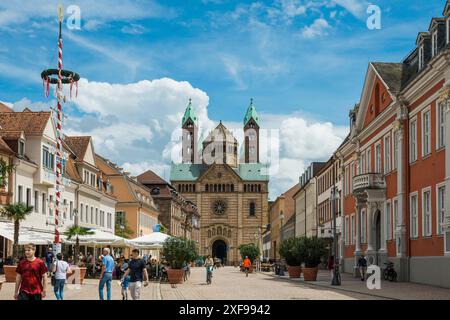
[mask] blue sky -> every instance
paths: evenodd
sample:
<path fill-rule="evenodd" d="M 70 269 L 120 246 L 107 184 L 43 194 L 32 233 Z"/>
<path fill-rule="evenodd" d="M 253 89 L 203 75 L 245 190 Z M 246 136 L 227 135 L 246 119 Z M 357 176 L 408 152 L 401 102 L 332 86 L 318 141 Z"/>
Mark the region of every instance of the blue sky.
<path fill-rule="evenodd" d="M 358 102 L 368 61 L 399 61 L 413 49 L 418 31 L 426 31 L 432 16 L 441 16 L 445 0 L 389 0 L 373 1 L 382 11 L 382 30 L 369 30 L 366 25 L 368 1 L 362 0 L 281 0 L 259 1 L 193 0 L 151 1 L 104 1 L 71 0 L 63 2 L 64 6 L 77 5 L 81 8 L 81 30 L 71 30 L 64 26 L 64 68 L 76 70 L 85 79 L 84 86 L 80 83 L 80 99 L 66 105 L 68 134 L 92 134 L 100 144 L 96 150 L 136 173 L 146 168 L 154 169 L 167 178 L 170 148 L 177 145 L 166 138 L 175 126 L 190 96 L 197 105 L 207 130 L 221 119 L 233 127 L 239 127 L 251 97 L 255 99 L 256 107 L 267 127 L 282 129 L 280 137 L 280 155 L 282 171 L 296 170 L 283 177 L 273 179 L 273 196 L 293 184 L 307 162 L 327 159 L 345 135 L 348 118 L 348 109 Z M 56 42 L 57 36 L 56 1 L 11 1 L 0 3 L 0 100 L 20 108 L 29 105 L 36 109 L 46 109 L 54 100 L 44 98 L 40 74 L 43 69 L 56 66 Z M 322 125 L 330 132 L 332 144 L 315 152 L 303 143 L 291 153 L 282 139 L 293 134 L 282 125 L 299 127 L 296 121 L 301 121 L 306 131 L 319 132 L 316 140 L 307 135 L 300 135 L 320 144 Z M 140 137 L 132 140 L 133 149 L 126 149 L 117 133 L 122 123 L 125 135 L 133 132 L 132 127 L 140 129 Z M 126 112 L 127 107 L 135 108 L 135 117 Z M 103 91 L 109 84 L 110 90 Z"/>

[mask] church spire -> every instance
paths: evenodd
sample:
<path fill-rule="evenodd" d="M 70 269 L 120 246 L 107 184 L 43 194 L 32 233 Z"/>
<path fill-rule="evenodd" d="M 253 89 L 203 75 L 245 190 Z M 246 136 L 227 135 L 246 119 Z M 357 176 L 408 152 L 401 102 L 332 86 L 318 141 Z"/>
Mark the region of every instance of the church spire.
<path fill-rule="evenodd" d="M 198 119 L 195 111 L 192 105 L 192 99 L 189 99 L 189 103 L 185 111 L 182 121 L 182 126 L 184 126 L 189 119 L 193 122 L 195 126 L 198 126 Z"/>
<path fill-rule="evenodd" d="M 251 119 L 253 119 L 255 123 L 259 126 L 260 126 L 258 114 L 257 115 L 256 109 L 253 103 L 253 98 L 251 98 L 250 104 L 247 110 L 246 114 L 244 118 L 244 127 L 248 124 Z"/>

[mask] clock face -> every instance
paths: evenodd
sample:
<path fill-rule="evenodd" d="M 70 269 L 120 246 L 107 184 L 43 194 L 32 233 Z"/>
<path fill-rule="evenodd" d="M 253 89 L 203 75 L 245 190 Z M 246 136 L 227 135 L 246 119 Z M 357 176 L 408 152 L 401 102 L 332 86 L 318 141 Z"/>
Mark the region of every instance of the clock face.
<path fill-rule="evenodd" d="M 226 204 L 225 202 L 221 200 L 218 200 L 214 202 L 213 206 L 213 210 L 215 214 L 219 215 L 223 215 L 225 213 L 226 209 Z"/>

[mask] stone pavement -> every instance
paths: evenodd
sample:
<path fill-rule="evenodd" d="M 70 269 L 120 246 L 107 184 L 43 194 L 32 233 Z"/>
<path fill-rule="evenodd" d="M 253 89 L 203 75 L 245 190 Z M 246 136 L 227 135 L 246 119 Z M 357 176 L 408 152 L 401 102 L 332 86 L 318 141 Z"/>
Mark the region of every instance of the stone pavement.
<path fill-rule="evenodd" d="M 165 283 L 161 284 L 161 294 L 163 299 L 174 300 L 184 299 L 205 300 L 225 300 L 229 299 L 242 300 L 342 300 L 369 299 L 379 299 L 371 296 L 349 292 L 341 292 L 325 288 L 315 287 L 287 280 L 278 279 L 266 274 L 258 273 L 249 274 L 248 279 L 238 268 L 230 267 L 225 267 L 214 270 L 211 285 L 206 285 L 206 276 L 204 268 L 192 268 L 190 278 L 184 284 L 173 287 Z"/>
<path fill-rule="evenodd" d="M 290 279 L 286 272 L 284 277 L 276 276 L 273 272 L 269 273 L 264 272 L 263 274 L 276 278 L 291 282 L 298 283 L 307 284 L 314 287 L 328 288 L 340 292 L 360 293 L 377 298 L 382 298 L 398 300 L 450 300 L 450 289 L 427 285 L 405 282 L 391 282 L 382 280 L 381 285 L 381 289 L 367 289 L 366 282 L 362 282 L 359 278 L 354 278 L 351 274 L 345 273 L 341 274 L 341 286 L 331 286 L 331 272 L 323 270 L 320 270 L 318 276 L 317 281 L 313 282 L 306 282 L 301 279 Z"/>
<path fill-rule="evenodd" d="M 450 289 L 410 283 L 392 283 L 383 281 L 380 290 L 369 290 L 364 283 L 348 274 L 342 274 L 342 283 L 340 287 L 330 286 L 331 274 L 327 271 L 320 271 L 316 282 L 306 282 L 300 279 L 290 279 L 286 276 L 282 277 L 276 276 L 272 273 L 264 273 L 260 272 L 251 274 L 246 278 L 244 273 L 233 267 L 225 267 L 214 270 L 212 284 L 206 285 L 205 268 L 192 268 L 190 277 L 186 283 L 172 287 L 169 283 L 150 282 L 149 286 L 141 289 L 141 296 L 143 300 L 231 300 L 361 300 L 398 299 L 450 299 Z M 72 288 L 66 285 L 65 300 L 98 300 L 98 280 L 87 279 L 80 289 Z M 0 293 L 0 300 L 13 300 L 14 283 L 4 283 Z M 120 287 L 118 281 L 114 280 L 112 286 L 112 300 L 121 300 Z M 55 300 L 52 288 L 49 284 L 49 291 L 46 300 Z M 4 278 L 0 275 L 0 281 Z"/>
<path fill-rule="evenodd" d="M 84 284 L 78 288 L 74 285 L 66 285 L 64 291 L 64 300 L 99 300 L 98 291 L 98 287 L 99 279 L 85 279 Z M 146 287 L 142 287 L 141 292 L 141 300 L 159 300 L 161 299 L 159 282 L 152 282 Z M 4 283 L 0 292 L 0 300 L 13 300 L 14 283 Z M 121 292 L 121 288 L 118 280 L 113 280 L 112 285 L 112 300 L 122 300 Z M 49 282 L 47 296 L 44 300 L 56 300 L 55 296 L 53 292 L 53 288 Z M 4 276 L 0 276 L 0 281 L 4 280 Z M 106 296 L 106 287 L 104 291 Z M 128 296 L 131 299 L 130 293 Z"/>

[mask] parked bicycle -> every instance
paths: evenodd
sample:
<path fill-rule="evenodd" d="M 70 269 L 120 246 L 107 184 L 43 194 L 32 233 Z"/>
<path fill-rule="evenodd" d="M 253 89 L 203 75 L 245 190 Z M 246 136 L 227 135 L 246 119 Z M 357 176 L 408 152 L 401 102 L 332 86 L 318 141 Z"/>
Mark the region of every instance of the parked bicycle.
<path fill-rule="evenodd" d="M 391 282 L 396 282 L 397 280 L 397 274 L 395 270 L 394 269 L 394 265 L 392 262 L 388 262 L 383 264 L 387 265 L 386 266 L 386 268 L 384 270 L 384 280 L 388 280 Z"/>

